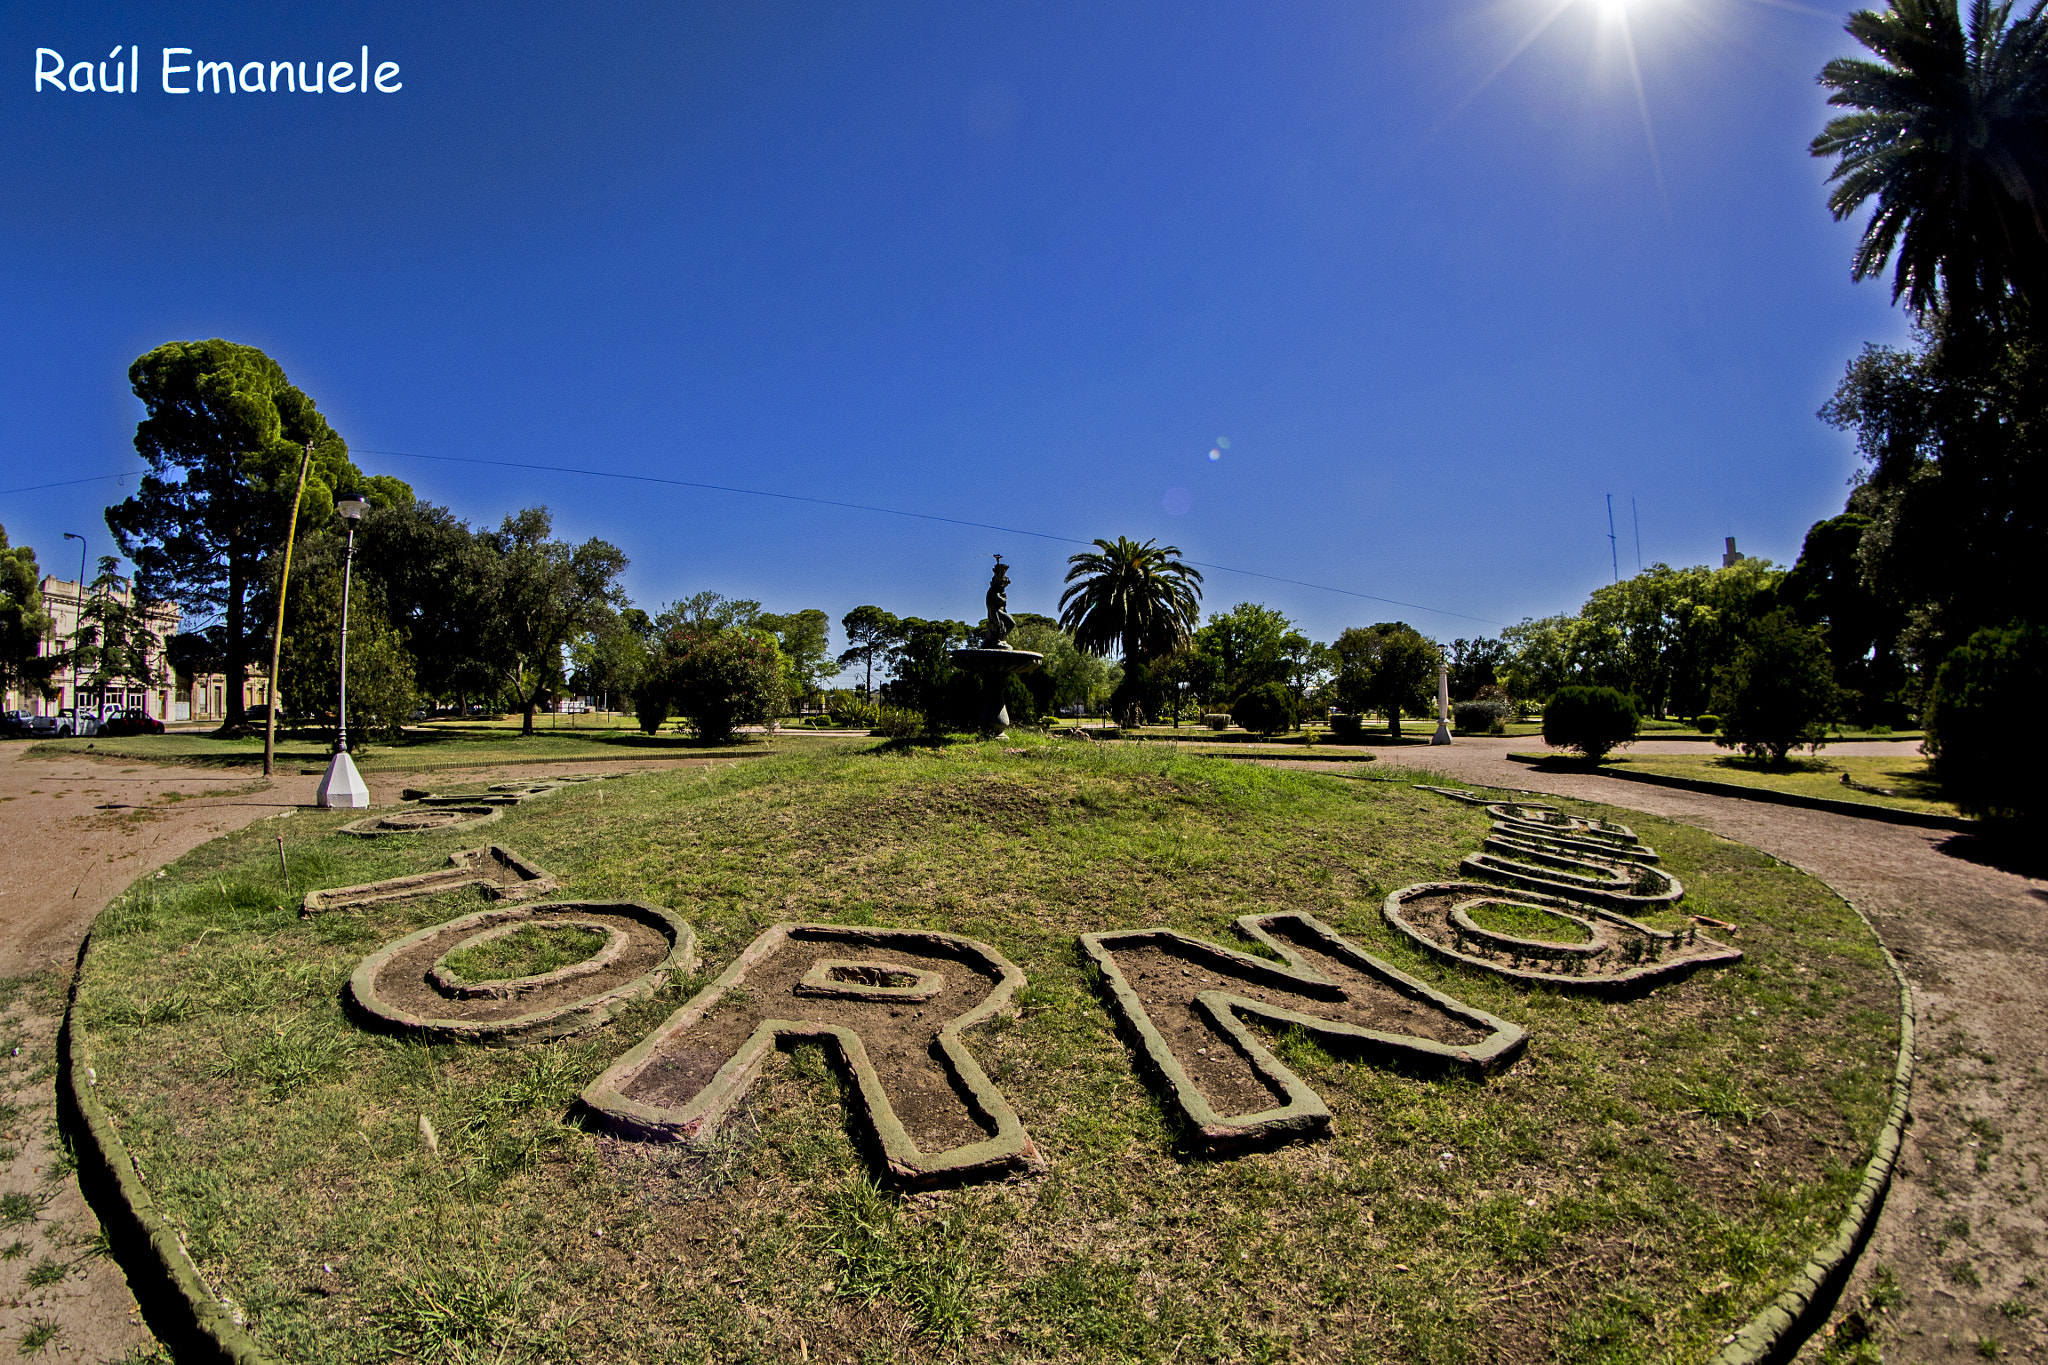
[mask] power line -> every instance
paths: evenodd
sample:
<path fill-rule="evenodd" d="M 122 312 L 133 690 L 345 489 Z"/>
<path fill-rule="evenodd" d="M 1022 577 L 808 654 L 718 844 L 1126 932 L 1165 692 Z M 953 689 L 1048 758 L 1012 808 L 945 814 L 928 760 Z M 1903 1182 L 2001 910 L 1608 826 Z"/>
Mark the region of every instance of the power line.
<path fill-rule="evenodd" d="M 1074 545 L 1093 545 L 1093 541 L 1025 529 L 888 507 L 811 496 L 655 476 L 534 463 L 355 448 L 354 453 L 359 454 L 511 468 L 605 478 L 769 498 L 930 521 L 978 529 L 984 529 Z M 1496 626 L 1506 624 L 1494 620 L 1342 588 L 1211 563 L 1188 560 L 1195 567 L 1258 578 Z"/>
<path fill-rule="evenodd" d="M 114 474 L 76 479 L 0 491 L 0 496 L 9 496 L 22 493 L 85 483 L 115 479 L 125 479 L 139 475 L 143 471 L 137 471 L 133 474 Z"/>

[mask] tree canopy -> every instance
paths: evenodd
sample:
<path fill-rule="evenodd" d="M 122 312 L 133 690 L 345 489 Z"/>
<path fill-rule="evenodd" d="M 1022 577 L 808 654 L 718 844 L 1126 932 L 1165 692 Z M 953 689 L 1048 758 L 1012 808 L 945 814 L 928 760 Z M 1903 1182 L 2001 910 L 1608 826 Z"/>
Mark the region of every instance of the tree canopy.
<path fill-rule="evenodd" d="M 1896 257 L 1892 294 L 1925 320 L 1937 312 L 1973 322 L 1998 316 L 2015 297 L 2048 307 L 2048 30 L 2039 0 L 2015 23 L 2012 0 L 1973 0 L 1966 27 L 1955 0 L 1890 0 L 1886 9 L 1856 11 L 1846 30 L 1880 60 L 1837 57 L 1819 76 L 1833 106 L 1853 110 L 1830 121 L 1810 146 L 1815 157 L 1837 157 L 1828 205 L 1838 221 L 1876 200 L 1853 259 L 1853 278 L 1876 276 Z"/>
<path fill-rule="evenodd" d="M 66 659 L 55 651 L 45 656 L 37 652 L 52 621 L 44 608 L 39 585 L 41 576 L 33 550 L 26 546 L 10 548 L 4 527 L 0 527 L 0 694 L 17 690 L 36 690 L 46 697 L 53 694 L 50 679 Z"/>
<path fill-rule="evenodd" d="M 251 593 L 263 586 L 261 564 L 282 546 L 299 469 L 309 442 L 312 454 L 301 506 L 315 528 L 327 519 L 337 495 L 360 494 L 378 507 L 411 500 L 411 489 L 396 479 L 366 476 L 350 462 L 346 445 L 305 393 L 290 384 L 281 366 L 255 347 L 215 339 L 165 344 L 139 358 L 129 369 L 131 387 L 148 411 L 136 431 L 135 446 L 150 467 L 135 495 L 106 510 L 106 519 L 123 553 L 137 568 L 137 591 L 146 598 L 175 600 L 189 616 L 221 619 L 229 730 L 244 726 L 243 679 L 263 630 L 250 628 Z"/>
<path fill-rule="evenodd" d="M 1118 650 L 1126 665 L 1166 654 L 1186 642 L 1199 618 L 1202 574 L 1179 559 L 1180 548 L 1120 537 L 1114 542 L 1096 538 L 1097 551 L 1072 555 L 1061 602 L 1060 626 L 1072 632 L 1078 647 L 1101 656 Z"/>

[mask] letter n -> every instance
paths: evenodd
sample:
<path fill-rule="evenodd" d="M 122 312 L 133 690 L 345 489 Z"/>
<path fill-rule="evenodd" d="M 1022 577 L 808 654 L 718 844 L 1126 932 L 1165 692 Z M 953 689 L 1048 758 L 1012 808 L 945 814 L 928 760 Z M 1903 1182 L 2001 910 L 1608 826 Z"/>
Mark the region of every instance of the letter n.
<path fill-rule="evenodd" d="M 1025 977 L 991 946 L 941 932 L 782 923 L 762 933 L 725 972 L 584 1090 L 581 1102 L 607 1128 L 645 1139 L 706 1142 L 754 1083 L 771 1049 L 809 1042 L 821 1044 L 851 1081 L 848 1103 L 884 1178 L 898 1185 L 924 1186 L 1008 1173 L 1038 1165 L 1038 1154 L 1013 1110 L 967 1049 L 961 1034 L 1004 1011 Z"/>
<path fill-rule="evenodd" d="M 1082 935 L 1083 950 L 1099 969 L 1114 1008 L 1148 1066 L 1188 1123 L 1198 1146 L 1215 1155 L 1320 1136 L 1327 1132 L 1330 1112 L 1318 1094 L 1273 1054 L 1247 1021 L 1276 1030 L 1298 1029 L 1332 1050 L 1410 1069 L 1455 1069 L 1481 1075 L 1512 1063 L 1526 1045 L 1524 1030 L 1435 990 L 1367 953 L 1309 915 L 1280 913 L 1239 918 L 1238 931 L 1276 952 L 1283 962 L 1260 958 L 1163 928 Z"/>

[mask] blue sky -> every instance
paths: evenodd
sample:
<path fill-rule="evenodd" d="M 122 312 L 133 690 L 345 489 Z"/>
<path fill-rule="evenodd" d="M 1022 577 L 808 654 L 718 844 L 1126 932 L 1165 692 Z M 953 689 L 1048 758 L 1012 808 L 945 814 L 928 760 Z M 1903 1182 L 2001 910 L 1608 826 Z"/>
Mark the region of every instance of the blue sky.
<path fill-rule="evenodd" d="M 838 615 L 864 601 L 904 614 L 977 618 L 991 552 L 1015 564 L 1012 609 L 1052 610 L 1071 545 L 1052 539 L 701 489 L 405 458 L 425 455 L 576 467 L 870 504 L 1066 537 L 1160 537 L 1195 559 L 1433 609 L 1210 571 L 1206 606 L 1264 601 L 1326 640 L 1348 625 L 1401 618 L 1444 640 L 1575 607 L 1611 574 L 1605 494 L 1614 493 L 1622 572 L 1641 562 L 1713 563 L 1722 539 L 1789 563 L 1809 523 L 1840 511 L 1855 452 L 1812 416 L 1861 344 L 1905 337 L 1884 285 L 1848 280 L 1856 224 L 1833 224 L 1807 143 L 1828 115 L 1814 74 L 1850 46 L 1838 10 L 1755 0 L 1447 0 L 1426 4 L 763 4 L 738 5 L 9 5 L 0 17 L 1 200 L 0 489 L 138 470 L 126 365 L 164 340 L 222 336 L 264 348 L 318 401 L 369 471 L 395 474 L 475 523 L 544 502 L 567 537 L 605 536 L 632 558 L 627 589 L 645 607 L 705 589 Z M 161 48 L 237 62 L 356 60 L 399 62 L 398 93 L 162 94 Z M 0 496 L 0 525 L 68 577 L 81 530 L 104 552 L 107 481 Z M 142 51 L 140 92 L 82 94 L 33 88 L 36 48 L 103 62 L 115 45 Z"/>

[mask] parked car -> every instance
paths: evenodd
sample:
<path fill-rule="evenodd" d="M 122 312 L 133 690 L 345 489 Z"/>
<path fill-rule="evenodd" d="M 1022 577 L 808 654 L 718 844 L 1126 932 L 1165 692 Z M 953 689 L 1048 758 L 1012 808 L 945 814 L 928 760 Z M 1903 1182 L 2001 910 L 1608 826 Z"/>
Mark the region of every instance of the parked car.
<path fill-rule="evenodd" d="M 65 709 L 51 715 L 33 717 L 32 734 L 44 737 L 59 737 L 92 736 L 98 733 L 99 721 L 89 712 L 79 717 L 72 709 Z"/>
<path fill-rule="evenodd" d="M 0 735 L 15 736 L 25 736 L 31 734 L 33 729 L 34 714 L 24 709 L 0 713 Z"/>
<path fill-rule="evenodd" d="M 108 713 L 100 722 L 99 733 L 110 736 L 124 736 L 146 734 L 160 734 L 164 732 L 164 724 L 140 710 L 117 710 Z"/>

